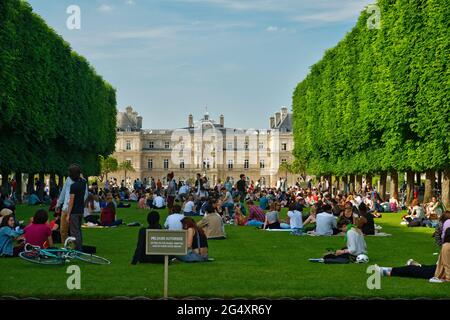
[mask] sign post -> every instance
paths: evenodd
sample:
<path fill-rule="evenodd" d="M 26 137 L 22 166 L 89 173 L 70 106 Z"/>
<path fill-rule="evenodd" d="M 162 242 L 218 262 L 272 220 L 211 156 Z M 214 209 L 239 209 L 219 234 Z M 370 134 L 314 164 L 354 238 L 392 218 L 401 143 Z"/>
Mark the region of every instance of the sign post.
<path fill-rule="evenodd" d="M 164 255 L 164 298 L 167 299 L 168 297 L 168 276 L 169 256 L 182 256 L 187 254 L 187 231 L 180 231 L 158 230 L 147 230 L 146 237 L 146 255 Z"/>

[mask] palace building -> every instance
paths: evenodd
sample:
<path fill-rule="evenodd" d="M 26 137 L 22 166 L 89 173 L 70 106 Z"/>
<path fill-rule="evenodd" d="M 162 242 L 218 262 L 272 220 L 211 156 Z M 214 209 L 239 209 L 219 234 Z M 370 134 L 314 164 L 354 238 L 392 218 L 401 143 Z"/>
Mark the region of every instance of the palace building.
<path fill-rule="evenodd" d="M 292 126 L 292 115 L 285 106 L 269 119 L 269 129 L 247 129 L 229 128 L 225 126 L 225 116 L 221 115 L 218 122 L 211 119 L 208 112 L 199 120 L 195 122 L 192 114 L 188 116 L 187 126 L 176 129 L 142 129 L 142 117 L 130 107 L 126 107 L 125 112 L 119 112 L 117 118 L 117 138 L 114 156 L 119 162 L 130 161 L 136 172 L 127 172 L 127 182 L 132 183 L 137 177 L 141 180 L 153 178 L 159 179 L 165 184 L 167 173 L 174 172 L 177 181 L 193 181 L 197 173 L 207 176 L 213 185 L 220 179 L 223 183 L 229 177 L 236 182 L 239 178 L 240 174 L 244 173 L 250 181 L 258 182 L 264 186 L 274 186 L 280 178 L 288 178 L 288 184 L 296 183 L 298 177 L 278 170 L 282 162 L 292 163 L 293 159 L 292 153 L 294 145 Z M 123 179 L 125 173 L 119 172 L 118 179 Z"/>

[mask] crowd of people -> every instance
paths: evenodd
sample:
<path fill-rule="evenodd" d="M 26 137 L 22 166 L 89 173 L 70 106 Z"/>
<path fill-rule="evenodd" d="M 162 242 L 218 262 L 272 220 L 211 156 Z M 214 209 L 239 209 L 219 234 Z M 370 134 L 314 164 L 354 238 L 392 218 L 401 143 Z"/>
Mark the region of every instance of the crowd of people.
<path fill-rule="evenodd" d="M 345 235 L 346 247 L 326 254 L 319 262 L 330 263 L 347 263 L 356 261 L 359 255 L 367 255 L 368 251 L 364 236 L 375 235 L 380 227 L 374 223 L 386 212 L 396 212 L 402 209 L 397 198 L 391 196 L 388 201 L 383 201 L 377 191 L 369 185 L 358 192 L 345 193 L 322 185 L 313 186 L 310 181 L 305 189 L 298 184 L 290 187 L 281 178 L 276 187 L 263 187 L 248 180 L 243 173 L 235 184 L 228 178 L 213 185 L 206 176 L 198 175 L 193 183 L 176 181 L 173 173 L 168 174 L 164 187 L 161 180 L 147 179 L 135 181 L 130 189 L 123 180 L 119 186 L 116 179 L 107 180 L 101 189 L 96 181 L 89 186 L 77 165 L 69 167 L 69 176 L 58 194 L 48 193 L 51 201 L 49 212 L 53 212 L 54 219 L 50 221 L 47 211 L 39 208 L 30 224 L 26 226 L 15 218 L 14 200 L 2 195 L 1 207 L 0 252 L 1 256 L 16 256 L 21 249 L 12 245 L 14 239 L 25 239 L 28 244 L 49 248 L 56 243 L 63 243 L 69 235 L 76 238 L 76 249 L 83 250 L 82 225 L 105 227 L 115 227 L 125 224 L 117 215 L 117 208 L 129 208 L 134 201 L 138 208 L 149 210 L 147 218 L 148 226 L 140 229 L 136 249 L 132 259 L 132 264 L 152 262 L 157 263 L 163 262 L 163 257 L 145 255 L 145 234 L 147 229 L 187 230 L 189 253 L 176 259 L 186 262 L 201 262 L 212 261 L 208 252 L 208 241 L 227 239 L 225 224 L 231 224 L 240 227 L 253 227 L 265 230 L 289 231 L 293 235 L 331 236 L 340 234 Z M 450 227 L 450 212 L 445 210 L 437 198 L 433 197 L 429 203 L 422 206 L 417 198 L 413 200 L 402 222 L 410 227 L 426 226 L 435 228 L 436 243 L 443 248 L 436 273 L 436 279 L 450 280 L 448 260 L 448 231 Z M 379 269 L 386 275 L 398 275 L 425 274 L 429 275 L 431 271 L 425 268 L 410 273 L 391 269 Z M 164 223 L 160 219 L 160 212 L 165 208 L 170 213 Z M 286 218 L 282 219 L 282 209 L 287 210 Z"/>

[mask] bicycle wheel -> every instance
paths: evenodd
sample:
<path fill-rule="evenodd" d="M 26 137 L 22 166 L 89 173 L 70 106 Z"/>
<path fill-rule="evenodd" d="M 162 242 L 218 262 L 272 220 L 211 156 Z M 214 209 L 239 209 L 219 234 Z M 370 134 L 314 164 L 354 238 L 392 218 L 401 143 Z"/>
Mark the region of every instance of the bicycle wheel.
<path fill-rule="evenodd" d="M 50 255 L 46 255 L 38 251 L 30 251 L 26 252 L 27 251 L 19 253 L 19 257 L 25 260 L 34 263 L 46 265 L 60 265 L 64 264 L 64 260 L 59 257 L 60 256 L 54 255 L 56 256 Z"/>
<path fill-rule="evenodd" d="M 82 261 L 93 264 L 102 265 L 108 265 L 112 263 L 108 260 L 104 258 L 94 255 L 83 253 L 84 252 L 75 251 L 73 255 L 73 257 Z"/>

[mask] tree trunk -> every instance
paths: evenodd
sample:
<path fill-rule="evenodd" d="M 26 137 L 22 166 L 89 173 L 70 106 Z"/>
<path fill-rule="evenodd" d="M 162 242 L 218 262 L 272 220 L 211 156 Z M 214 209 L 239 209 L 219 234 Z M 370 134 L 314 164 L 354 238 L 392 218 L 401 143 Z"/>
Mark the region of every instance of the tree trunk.
<path fill-rule="evenodd" d="M 1 191 L 9 196 L 10 192 L 11 191 L 6 189 L 8 189 L 7 184 L 8 186 L 8 180 L 9 172 L 7 171 L 1 171 L 2 181 L 1 187 Z"/>
<path fill-rule="evenodd" d="M 373 176 L 371 174 L 367 174 L 366 177 L 366 186 L 371 189 L 372 189 L 372 188 L 373 184 L 372 186 Z"/>
<path fill-rule="evenodd" d="M 18 203 L 22 203 L 22 174 L 21 172 L 17 172 L 15 173 L 16 187 L 16 192 L 15 190 L 16 195 L 16 199 Z"/>
<path fill-rule="evenodd" d="M 434 189 L 435 175 L 435 171 L 433 170 L 427 170 L 426 173 L 425 187 L 425 191 L 424 196 L 423 203 L 427 203 L 430 202 L 434 194 L 433 189 Z"/>
<path fill-rule="evenodd" d="M 28 174 L 27 189 L 27 194 L 30 195 L 35 191 L 34 188 L 34 173 L 30 173 Z"/>
<path fill-rule="evenodd" d="M 362 189 L 362 177 L 363 179 L 362 175 L 356 175 L 356 177 L 355 188 L 357 193 L 360 193 Z"/>
<path fill-rule="evenodd" d="M 415 175 L 413 171 L 407 171 L 407 181 L 406 200 L 406 205 L 410 205 L 413 199 L 414 199 Z"/>
<path fill-rule="evenodd" d="M 416 185 L 419 186 L 421 185 L 421 173 L 416 173 Z"/>
<path fill-rule="evenodd" d="M 350 189 L 350 193 L 354 193 L 355 191 L 355 175 L 351 174 L 350 177 L 350 183 L 349 181 Z"/>
<path fill-rule="evenodd" d="M 346 175 L 345 174 L 342 178 L 343 186 L 343 190 L 344 194 L 347 194 L 349 190 L 348 189 L 348 176 Z"/>
<path fill-rule="evenodd" d="M 442 171 L 438 171 L 437 178 L 437 189 L 441 191 L 442 191 Z"/>
<path fill-rule="evenodd" d="M 398 187 L 399 181 L 398 172 L 394 170 L 393 169 L 390 173 L 391 182 L 390 185 L 390 196 L 396 199 L 398 199 Z"/>
<path fill-rule="evenodd" d="M 44 197 L 45 181 L 45 174 L 41 172 L 39 174 L 39 181 L 40 181 L 39 185 L 39 189 L 37 190 L 39 199 L 43 202 L 44 201 Z"/>
<path fill-rule="evenodd" d="M 448 168 L 443 171 L 442 189 L 442 200 L 446 210 L 450 210 L 450 168 Z"/>
<path fill-rule="evenodd" d="M 387 177 L 387 173 L 384 171 L 380 173 L 380 187 L 378 191 L 380 197 L 383 203 L 384 202 L 386 201 L 386 191 Z"/>
<path fill-rule="evenodd" d="M 336 192 L 337 194 L 340 190 L 340 186 L 341 186 L 340 182 L 340 178 L 337 176 L 335 176 L 336 186 Z"/>
<path fill-rule="evenodd" d="M 63 175 L 59 174 L 58 177 L 58 190 L 62 190 L 64 182 L 64 178 Z"/>

